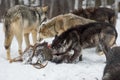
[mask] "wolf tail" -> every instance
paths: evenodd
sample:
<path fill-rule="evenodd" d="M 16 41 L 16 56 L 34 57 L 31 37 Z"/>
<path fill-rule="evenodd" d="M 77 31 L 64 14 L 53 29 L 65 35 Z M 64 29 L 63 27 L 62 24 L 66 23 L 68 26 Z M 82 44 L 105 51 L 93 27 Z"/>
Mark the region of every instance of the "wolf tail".
<path fill-rule="evenodd" d="M 106 57 L 106 62 L 109 63 L 112 59 L 113 54 L 112 49 L 108 46 L 107 45 L 103 40 L 100 40 L 100 45 Z"/>
<path fill-rule="evenodd" d="M 9 29 L 9 21 L 7 20 L 5 20 L 4 25 L 4 26 L 6 33 Z"/>
<path fill-rule="evenodd" d="M 8 32 L 10 24 L 10 15 L 9 15 L 6 13 L 4 17 L 4 28 L 5 32 Z"/>
<path fill-rule="evenodd" d="M 11 34 L 10 33 L 10 16 L 6 14 L 5 14 L 4 18 L 4 22 L 2 23 L 4 23 L 3 27 L 5 34 L 5 42 L 4 40 L 5 49 L 8 49 L 10 44 L 9 40 L 10 41 L 9 39 L 11 38 L 9 38 Z"/>

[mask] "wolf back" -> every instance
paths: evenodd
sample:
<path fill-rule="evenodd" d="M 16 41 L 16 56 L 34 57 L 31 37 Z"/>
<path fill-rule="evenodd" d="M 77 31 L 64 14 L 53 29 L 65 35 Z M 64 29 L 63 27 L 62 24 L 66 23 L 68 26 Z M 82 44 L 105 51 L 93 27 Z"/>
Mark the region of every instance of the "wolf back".
<path fill-rule="evenodd" d="M 77 10 L 74 10 L 72 13 L 77 15 L 80 16 L 91 19 L 102 22 L 107 22 L 113 25 L 114 25 L 114 28 L 116 23 L 116 18 L 117 18 L 114 10 L 110 9 L 111 8 L 100 7 L 98 8 L 91 8 L 81 9 L 81 8 Z"/>

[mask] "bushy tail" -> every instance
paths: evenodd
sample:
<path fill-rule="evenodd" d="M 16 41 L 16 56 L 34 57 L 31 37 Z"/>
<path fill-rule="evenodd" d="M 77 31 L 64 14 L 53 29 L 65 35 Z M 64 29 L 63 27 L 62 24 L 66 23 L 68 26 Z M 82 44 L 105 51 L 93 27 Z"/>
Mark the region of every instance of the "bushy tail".
<path fill-rule="evenodd" d="M 10 31 L 10 19 L 8 15 L 6 14 L 4 17 L 4 23 L 3 21 L 4 26 L 3 27 L 5 35 L 5 38 L 4 43 L 5 49 L 8 49 L 10 46 L 12 37 L 9 36 L 11 36 Z"/>
<path fill-rule="evenodd" d="M 107 45 L 104 41 L 105 40 L 100 40 L 100 45 L 106 57 L 106 62 L 109 63 L 112 59 L 113 54 L 112 49 L 108 46 Z"/>
<path fill-rule="evenodd" d="M 10 16 L 6 13 L 4 17 L 4 23 L 3 21 L 4 25 L 4 29 L 7 33 L 8 32 L 10 24 Z"/>

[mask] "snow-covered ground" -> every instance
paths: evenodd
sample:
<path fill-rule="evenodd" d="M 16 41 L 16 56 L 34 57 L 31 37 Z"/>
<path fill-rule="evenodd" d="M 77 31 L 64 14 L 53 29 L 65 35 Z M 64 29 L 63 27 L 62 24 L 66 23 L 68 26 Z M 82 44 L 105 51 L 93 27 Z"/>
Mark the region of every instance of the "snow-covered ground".
<path fill-rule="evenodd" d="M 45 68 L 41 69 L 37 69 L 30 65 L 26 65 L 20 62 L 10 63 L 6 60 L 6 52 L 4 48 L 4 38 L 3 25 L 1 22 L 0 27 L 1 27 L 0 32 L 0 80 L 101 80 L 103 74 L 103 70 L 105 65 L 105 56 L 103 55 L 101 56 L 96 53 L 95 52 L 95 48 L 87 49 L 86 49 L 82 51 L 83 55 L 83 61 L 80 62 L 75 64 L 66 64 L 68 63 L 57 64 L 50 62 L 48 62 L 48 64 Z M 14 57 L 18 56 L 17 50 L 18 48 L 17 41 L 14 39 L 12 43 L 11 52 L 11 56 Z M 120 17 L 117 21 L 117 23 L 116 27 L 119 35 L 120 35 L 120 26 L 119 28 L 120 22 Z M 118 35 L 117 44 L 120 45 L 120 38 Z M 25 47 L 25 45 L 23 41 L 23 50 Z M 52 40 L 50 39 L 46 39 L 50 42 Z"/>

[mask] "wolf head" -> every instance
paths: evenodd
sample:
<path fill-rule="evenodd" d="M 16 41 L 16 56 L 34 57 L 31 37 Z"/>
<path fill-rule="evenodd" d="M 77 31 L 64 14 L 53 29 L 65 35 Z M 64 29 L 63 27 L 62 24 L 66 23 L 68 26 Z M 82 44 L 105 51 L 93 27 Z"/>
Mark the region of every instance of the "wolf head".
<path fill-rule="evenodd" d="M 55 36 L 55 38 L 52 43 L 51 47 L 53 51 L 53 54 L 59 54 L 57 55 L 62 54 L 63 54 L 67 52 L 70 48 L 72 44 L 72 41 L 70 39 L 68 42 L 67 38 L 65 38 L 61 36 Z"/>
<path fill-rule="evenodd" d="M 41 24 L 39 28 L 39 32 L 38 39 L 40 41 L 45 38 L 56 36 L 54 35 L 57 34 L 55 30 L 55 25 L 56 27 L 55 22 L 55 20 L 53 18 L 52 20 L 48 20 L 48 21 Z"/>

